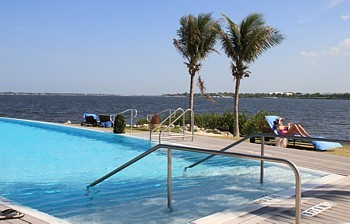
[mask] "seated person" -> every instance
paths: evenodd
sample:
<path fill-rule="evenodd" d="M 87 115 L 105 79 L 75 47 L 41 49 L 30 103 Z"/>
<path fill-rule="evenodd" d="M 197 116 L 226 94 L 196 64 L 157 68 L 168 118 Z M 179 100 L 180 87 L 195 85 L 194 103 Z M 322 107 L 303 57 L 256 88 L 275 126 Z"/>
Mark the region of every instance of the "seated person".
<path fill-rule="evenodd" d="M 294 125 L 290 122 L 288 126 L 285 126 L 283 123 L 284 118 L 279 118 L 278 120 L 274 121 L 274 124 L 277 130 L 280 135 L 300 135 L 304 137 L 311 137 L 300 124 L 294 124 Z"/>

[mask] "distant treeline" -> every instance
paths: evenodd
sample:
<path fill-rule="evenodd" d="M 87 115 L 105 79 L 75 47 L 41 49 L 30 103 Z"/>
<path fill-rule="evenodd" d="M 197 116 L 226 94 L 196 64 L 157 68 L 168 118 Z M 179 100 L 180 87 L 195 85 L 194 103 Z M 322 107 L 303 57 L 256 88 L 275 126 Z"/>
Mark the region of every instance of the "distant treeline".
<path fill-rule="evenodd" d="M 304 93 L 296 92 L 298 93 L 288 92 L 280 92 L 278 93 L 240 93 L 239 97 L 242 98 L 290 98 L 311 99 L 337 99 L 350 100 L 350 93 Z M 234 94 L 235 93 L 229 92 L 220 92 L 216 93 L 208 93 L 208 95 L 214 98 L 233 98 Z M 167 94 L 163 94 L 163 96 L 169 96 L 186 97 L 189 95 L 186 91 L 185 93 Z M 197 93 L 196 92 L 195 96 L 201 96 L 201 94 Z"/>
<path fill-rule="evenodd" d="M 240 93 L 239 97 L 242 98 L 289 98 L 312 99 L 335 99 L 350 100 L 350 93 L 309 93 L 305 94 L 305 93 L 282 92 L 274 93 Z M 107 94 L 85 93 L 43 93 L 21 92 L 0 92 L 0 95 L 32 95 L 63 96 L 121 96 L 117 94 Z M 219 92 L 217 93 L 208 93 L 208 95 L 214 98 L 233 98 L 235 93 L 229 92 Z M 161 96 L 182 97 L 188 97 L 190 93 L 184 92 L 186 93 L 164 94 Z M 199 97 L 202 96 L 200 93 L 194 93 L 195 97 Z"/>
<path fill-rule="evenodd" d="M 116 94 L 105 94 L 87 93 L 43 93 L 25 92 L 0 92 L 0 95 L 22 95 L 39 96 L 120 96 Z"/>

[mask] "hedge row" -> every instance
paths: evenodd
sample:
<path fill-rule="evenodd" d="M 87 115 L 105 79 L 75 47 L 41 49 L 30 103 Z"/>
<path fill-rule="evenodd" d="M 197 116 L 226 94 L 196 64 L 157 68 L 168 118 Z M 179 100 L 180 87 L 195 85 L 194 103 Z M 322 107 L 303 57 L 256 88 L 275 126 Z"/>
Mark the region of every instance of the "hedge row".
<path fill-rule="evenodd" d="M 234 123 L 234 117 L 233 112 L 228 111 L 223 114 L 213 113 L 207 113 L 203 114 L 195 115 L 195 125 L 207 129 L 217 129 L 221 131 L 227 131 L 233 133 Z M 249 117 L 247 114 L 243 113 L 239 114 L 239 120 L 240 134 L 245 135 L 253 133 L 261 132 L 261 127 L 268 126 L 267 121 L 266 123 L 265 117 L 269 113 L 262 111 L 264 112 L 259 112 Z"/>
<path fill-rule="evenodd" d="M 217 129 L 221 131 L 227 131 L 233 133 L 234 121 L 233 111 L 228 111 L 222 114 L 217 113 L 213 113 L 195 114 L 194 123 L 198 127 L 206 129 Z M 241 135 L 245 135 L 253 133 L 261 132 L 261 127 L 268 126 L 265 119 L 265 116 L 270 114 L 264 111 L 262 111 L 250 116 L 249 116 L 244 113 L 239 114 L 239 121 L 240 131 Z M 141 119 L 137 122 L 140 124 L 148 123 L 146 119 Z M 182 118 L 175 123 L 175 125 L 182 125 Z M 190 118 L 188 114 L 186 117 L 186 124 L 190 123 Z M 175 121 L 175 118 L 171 119 Z"/>

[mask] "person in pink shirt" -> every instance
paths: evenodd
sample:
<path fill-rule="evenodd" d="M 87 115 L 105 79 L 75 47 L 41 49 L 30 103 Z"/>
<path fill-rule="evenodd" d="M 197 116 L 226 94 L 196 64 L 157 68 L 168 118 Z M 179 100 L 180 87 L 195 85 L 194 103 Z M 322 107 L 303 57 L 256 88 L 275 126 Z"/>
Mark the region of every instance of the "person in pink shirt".
<path fill-rule="evenodd" d="M 311 137 L 300 124 L 296 124 L 288 123 L 288 127 L 283 124 L 284 119 L 282 118 L 277 119 L 279 120 L 274 121 L 275 126 L 277 130 L 280 135 L 300 135 L 304 137 Z"/>

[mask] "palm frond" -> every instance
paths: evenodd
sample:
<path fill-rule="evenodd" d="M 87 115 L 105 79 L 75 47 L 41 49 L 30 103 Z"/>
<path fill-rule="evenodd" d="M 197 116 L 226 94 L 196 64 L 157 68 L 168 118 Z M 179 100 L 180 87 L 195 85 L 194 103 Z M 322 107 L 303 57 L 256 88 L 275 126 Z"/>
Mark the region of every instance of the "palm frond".
<path fill-rule="evenodd" d="M 207 99 L 212 102 L 215 103 L 217 102 L 206 92 L 206 89 L 204 81 L 199 74 L 197 81 L 197 86 L 198 86 L 200 90 L 202 95 L 206 97 L 206 99 Z"/>
<path fill-rule="evenodd" d="M 216 42 L 218 34 L 221 28 L 218 22 L 212 19 L 212 13 L 208 13 L 206 14 L 202 13 L 195 17 L 192 15 L 183 16 L 180 20 L 180 27 L 177 32 L 178 39 L 173 41 L 175 46 L 178 51 L 182 56 L 184 58 L 193 66 L 197 65 L 201 61 L 207 58 L 211 52 L 219 52 L 214 49 Z"/>
<path fill-rule="evenodd" d="M 227 56 L 232 59 L 232 61 L 235 65 L 232 74 L 237 78 L 249 77 L 248 64 L 252 62 L 265 52 L 268 49 L 274 46 L 279 44 L 285 37 L 281 34 L 280 34 L 278 30 L 271 27 L 265 25 L 265 22 L 261 14 L 254 13 L 249 15 L 238 25 L 232 21 L 229 17 L 223 15 L 227 22 L 227 32 L 221 31 L 221 38 L 222 46 Z"/>

